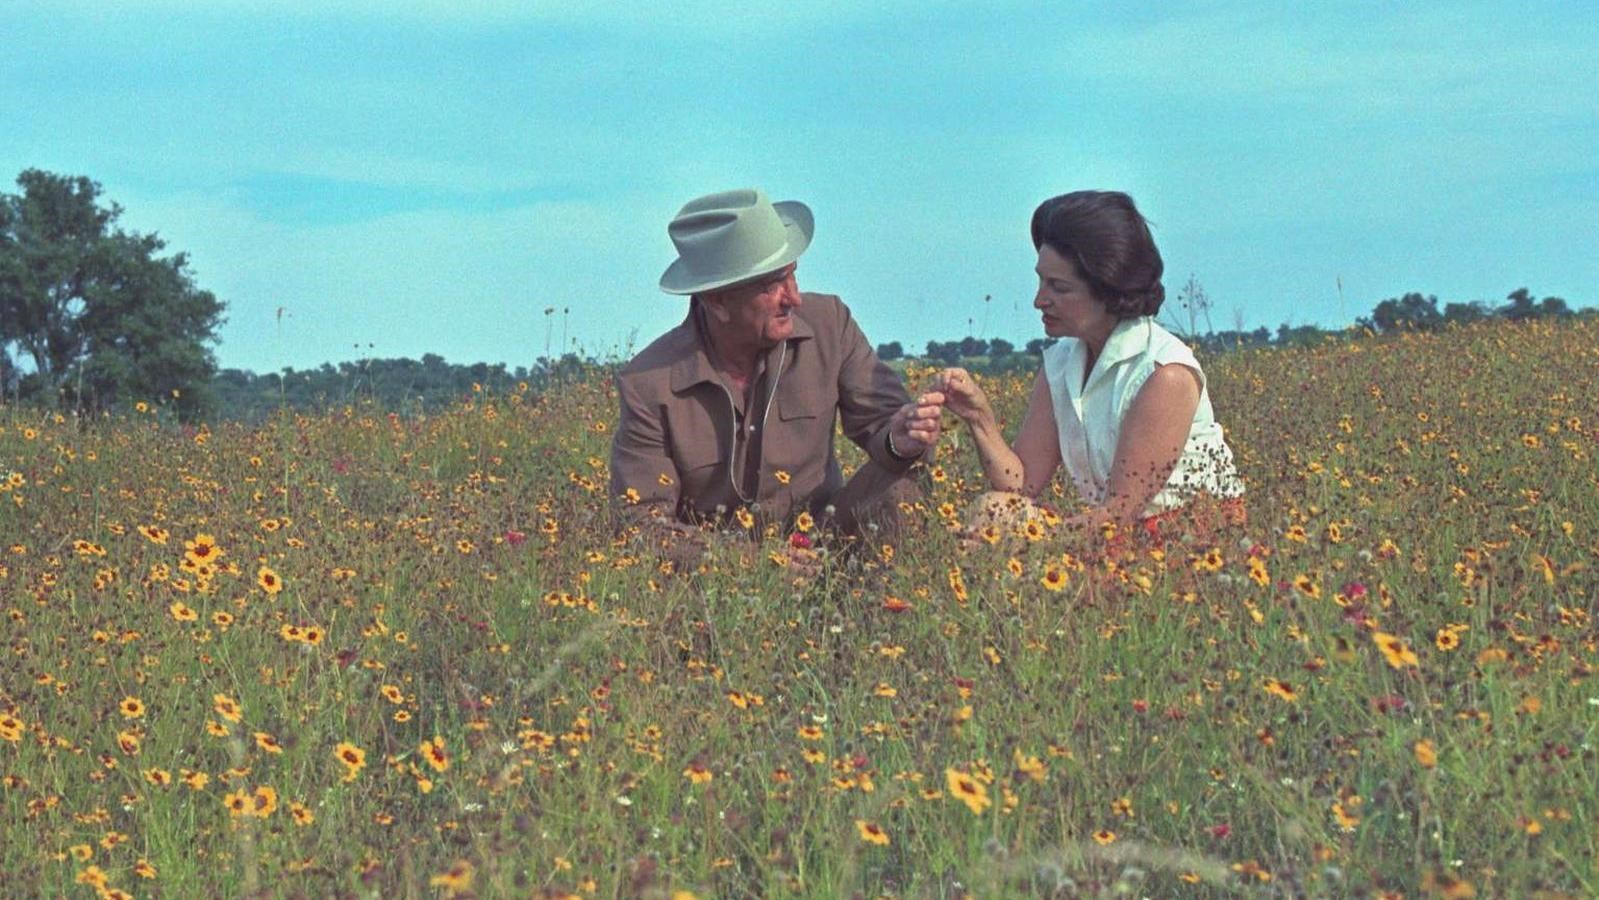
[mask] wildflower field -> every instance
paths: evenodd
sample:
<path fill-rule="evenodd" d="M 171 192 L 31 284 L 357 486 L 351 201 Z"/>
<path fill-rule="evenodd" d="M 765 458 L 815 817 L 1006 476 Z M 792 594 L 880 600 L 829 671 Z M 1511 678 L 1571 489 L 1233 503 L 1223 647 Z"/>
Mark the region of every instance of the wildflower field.
<path fill-rule="evenodd" d="M 1210 538 L 1153 546 L 1038 530 L 963 549 L 952 530 L 982 481 L 971 447 L 947 439 L 896 544 L 830 545 L 814 579 L 780 565 L 786 529 L 717 538 L 697 571 L 673 571 L 649 544 L 610 528 L 606 463 L 615 400 L 603 371 L 537 395 L 476 393 L 430 415 L 399 418 L 361 407 L 195 430 L 145 405 L 96 423 L 0 406 L 0 871 L 0 895 L 159 896 L 993 897 L 998 896 L 1597 896 L 1599 580 L 1599 321 L 1554 326 L 1505 324 L 1207 358 L 1211 394 L 1249 488 L 1249 524 Z M 1029 380 L 985 382 L 1014 427 Z"/>

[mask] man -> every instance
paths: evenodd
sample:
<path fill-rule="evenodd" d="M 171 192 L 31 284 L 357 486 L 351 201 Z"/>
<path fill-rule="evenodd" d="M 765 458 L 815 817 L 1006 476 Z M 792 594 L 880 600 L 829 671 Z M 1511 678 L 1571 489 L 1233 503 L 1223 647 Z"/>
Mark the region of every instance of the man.
<path fill-rule="evenodd" d="M 928 393 L 912 404 L 898 376 L 878 359 L 843 303 L 835 296 L 799 292 L 795 278 L 796 261 L 813 239 L 811 210 L 799 202 L 771 203 L 759 189 L 715 193 L 687 203 L 667 228 L 679 255 L 659 280 L 665 293 L 691 296 L 687 319 L 641 351 L 616 377 L 621 413 L 611 452 L 611 489 L 628 521 L 682 532 L 699 523 L 736 524 L 749 528 L 807 513 L 849 533 L 873 522 L 890 523 L 908 486 L 907 471 L 938 439 L 941 396 Z M 871 457 L 846 484 L 833 449 L 835 421 L 841 419 L 844 434 Z"/>

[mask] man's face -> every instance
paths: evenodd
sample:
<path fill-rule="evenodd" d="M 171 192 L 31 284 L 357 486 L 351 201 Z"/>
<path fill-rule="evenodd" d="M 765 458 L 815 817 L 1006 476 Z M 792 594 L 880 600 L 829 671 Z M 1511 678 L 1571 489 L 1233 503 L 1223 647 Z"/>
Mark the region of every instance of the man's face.
<path fill-rule="evenodd" d="M 717 300 L 724 312 L 726 330 L 740 341 L 763 349 L 774 346 L 792 336 L 794 327 L 794 310 L 802 303 L 795 276 L 796 264 L 791 265 L 755 280 L 734 286 L 718 292 Z"/>

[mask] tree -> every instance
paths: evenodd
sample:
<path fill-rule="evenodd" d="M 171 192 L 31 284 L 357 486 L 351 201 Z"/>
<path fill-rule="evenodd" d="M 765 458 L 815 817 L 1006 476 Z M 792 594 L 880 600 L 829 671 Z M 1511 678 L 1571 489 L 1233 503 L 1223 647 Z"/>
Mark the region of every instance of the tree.
<path fill-rule="evenodd" d="M 1425 297 L 1419 293 L 1411 292 L 1398 299 L 1389 299 L 1382 301 L 1375 307 L 1370 321 L 1381 331 L 1388 332 L 1403 328 L 1417 330 L 1431 330 L 1440 327 L 1444 318 L 1437 308 L 1437 299 L 1434 295 Z"/>
<path fill-rule="evenodd" d="M 1029 340 L 1025 346 L 1025 352 L 1030 355 L 1041 355 L 1044 350 L 1056 343 L 1056 338 L 1048 337 L 1043 338 L 1036 338 Z"/>
<path fill-rule="evenodd" d="M 1468 324 L 1486 320 L 1491 313 L 1481 301 L 1475 301 L 1467 303 L 1452 302 L 1446 303 L 1443 313 L 1443 319 L 1444 323 Z"/>
<path fill-rule="evenodd" d="M 1511 292 L 1507 297 L 1507 304 L 1495 310 L 1499 316 L 1511 321 L 1519 321 L 1538 317 L 1538 310 L 1527 288 L 1521 287 Z"/>
<path fill-rule="evenodd" d="M 29 168 L 17 178 L 21 194 L 0 194 L 0 356 L 18 397 L 44 403 L 91 410 L 135 399 L 174 398 L 181 413 L 192 416 L 205 406 L 216 362 L 206 344 L 214 342 L 224 305 L 212 294 L 193 285 L 186 254 L 159 257 L 166 244 L 156 235 L 126 232 L 115 226 L 123 210 L 118 204 L 100 205 L 101 185 L 84 177 L 63 176 Z"/>
<path fill-rule="evenodd" d="M 1292 326 L 1284 322 L 1278 329 L 1275 341 L 1278 346 L 1311 346 L 1321 342 L 1329 334 L 1314 325 Z"/>
<path fill-rule="evenodd" d="M 957 344 L 959 355 L 963 357 L 974 357 L 986 355 L 988 351 L 988 341 L 968 335 Z"/>
<path fill-rule="evenodd" d="M 898 341 L 893 341 L 876 346 L 876 353 L 879 358 L 884 361 L 892 361 L 900 359 L 904 357 L 904 350 L 902 344 Z"/>
<path fill-rule="evenodd" d="M 926 346 L 926 356 L 930 359 L 950 365 L 958 364 L 961 358 L 961 348 L 959 342 L 949 342 L 929 341 Z"/>
<path fill-rule="evenodd" d="M 994 338 L 989 341 L 989 355 L 992 357 L 1001 357 L 1009 355 L 1015 351 L 1015 346 L 1010 342 L 1002 338 Z"/>
<path fill-rule="evenodd" d="M 1572 315 L 1572 314 L 1565 300 L 1558 297 L 1546 297 L 1539 303 L 1539 316 L 1546 317 L 1564 318 Z"/>

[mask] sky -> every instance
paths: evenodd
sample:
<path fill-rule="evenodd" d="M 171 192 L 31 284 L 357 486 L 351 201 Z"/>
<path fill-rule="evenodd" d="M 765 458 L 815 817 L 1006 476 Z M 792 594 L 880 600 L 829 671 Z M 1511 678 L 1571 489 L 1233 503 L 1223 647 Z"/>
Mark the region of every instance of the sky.
<path fill-rule="evenodd" d="M 872 343 L 1002 337 L 1018 345 L 1040 335 L 1028 222 L 1039 201 L 1087 187 L 1128 191 L 1151 222 L 1166 265 L 1167 321 L 1188 324 L 1175 299 L 1192 277 L 1212 301 L 1212 327 L 1345 326 L 1384 299 L 1415 291 L 1449 302 L 1499 302 L 1519 287 L 1584 308 L 1599 301 L 1599 81 L 1588 72 L 1599 51 L 1599 18 L 1590 2 L 1315 3 L 1078 4 L 914 0 L 631 4 L 557 0 L 116 0 L 0 1 L 0 192 L 25 168 L 93 178 L 131 231 L 155 232 L 228 307 L 215 352 L 220 367 L 269 372 L 372 356 L 524 365 L 561 352 L 624 358 L 682 320 L 687 304 L 656 287 L 675 255 L 665 225 L 692 197 L 748 185 L 812 207 L 817 233 L 797 272 L 801 289 L 842 295 Z"/>

